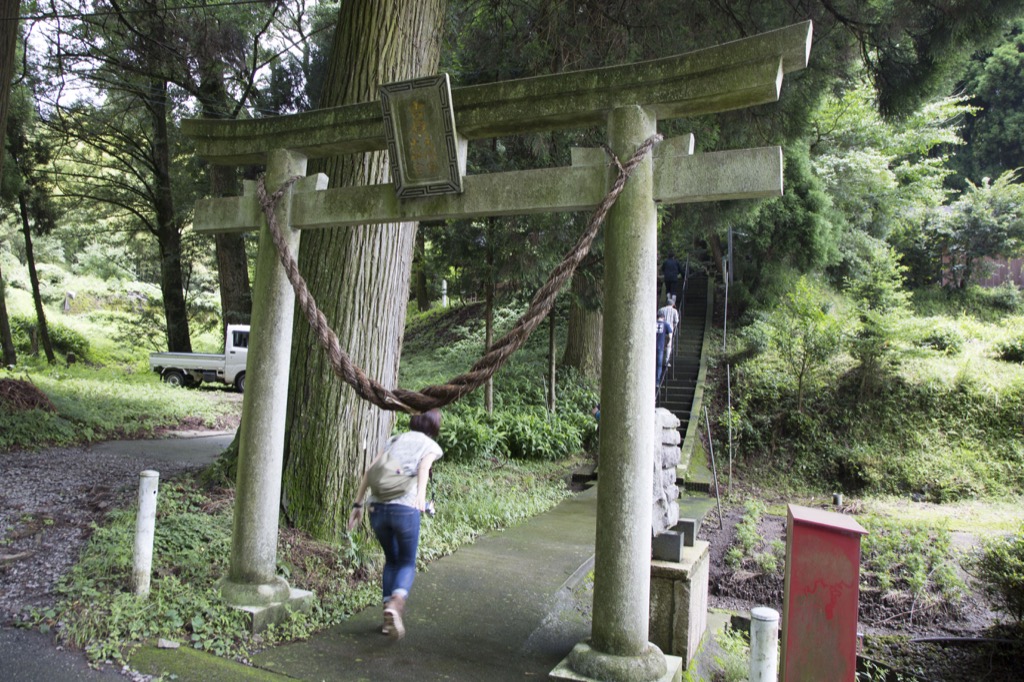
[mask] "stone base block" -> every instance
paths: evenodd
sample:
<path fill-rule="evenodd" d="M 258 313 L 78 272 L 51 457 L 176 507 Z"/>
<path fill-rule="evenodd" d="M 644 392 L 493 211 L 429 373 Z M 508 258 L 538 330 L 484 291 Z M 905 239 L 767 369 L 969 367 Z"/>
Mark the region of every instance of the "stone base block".
<path fill-rule="evenodd" d="M 684 538 L 675 527 L 673 527 L 653 537 L 652 542 L 652 556 L 656 561 L 675 562 L 681 561 L 684 547 Z"/>
<path fill-rule="evenodd" d="M 589 648 L 586 644 L 581 643 L 549 673 L 549 679 L 570 682 L 608 682 L 608 678 L 603 677 L 600 679 L 579 674 L 572 668 L 571 660 L 582 653 L 581 648 Z M 638 677 L 631 676 L 628 671 L 623 671 L 620 678 L 616 678 L 613 682 L 682 682 L 683 660 L 677 656 L 664 655 L 667 670 L 664 676 L 654 679 L 648 679 L 642 676 Z"/>
<path fill-rule="evenodd" d="M 695 546 L 698 523 L 697 519 L 687 518 L 680 518 L 678 522 L 674 527 L 683 537 L 683 544 L 687 547 L 691 547 Z"/>
<path fill-rule="evenodd" d="M 232 607 L 244 612 L 247 616 L 249 629 L 254 634 L 261 632 L 271 625 L 282 622 L 288 619 L 293 612 L 300 612 L 307 613 L 311 610 L 314 592 L 289 587 L 289 595 L 285 600 L 266 605 L 256 606 L 248 606 L 232 604 Z"/>
<path fill-rule="evenodd" d="M 709 543 L 697 540 L 692 547 L 684 547 L 680 562 L 652 561 L 650 613 L 649 630 L 652 643 L 668 654 L 681 657 L 687 668 L 696 654 L 707 627 L 708 589 L 710 558 Z"/>

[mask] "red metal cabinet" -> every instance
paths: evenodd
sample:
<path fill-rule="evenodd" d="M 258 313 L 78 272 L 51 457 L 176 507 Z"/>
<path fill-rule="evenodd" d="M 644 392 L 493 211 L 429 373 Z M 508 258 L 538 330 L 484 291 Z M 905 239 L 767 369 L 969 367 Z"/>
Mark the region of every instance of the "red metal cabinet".
<path fill-rule="evenodd" d="M 781 669 L 783 682 L 855 682 L 859 589 L 860 537 L 868 532 L 851 517 L 818 509 L 788 505 L 787 544 L 782 632 L 783 639 Z"/>

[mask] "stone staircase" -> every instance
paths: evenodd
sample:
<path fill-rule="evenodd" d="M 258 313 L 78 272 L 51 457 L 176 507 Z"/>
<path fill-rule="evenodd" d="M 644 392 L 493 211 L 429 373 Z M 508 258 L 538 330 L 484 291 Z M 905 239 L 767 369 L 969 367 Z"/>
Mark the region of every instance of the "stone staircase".
<path fill-rule="evenodd" d="M 706 454 L 698 436 L 703 424 L 702 412 L 704 375 L 701 364 L 707 328 L 710 323 L 709 306 L 710 301 L 708 276 L 702 272 L 692 272 L 688 278 L 670 366 L 658 392 L 656 404 L 672 412 L 680 421 L 683 460 L 677 470 L 677 482 L 681 495 L 679 501 L 681 519 L 692 519 L 695 525 L 693 532 L 697 533 L 706 514 L 713 506 L 713 478 L 706 461 Z"/>
<path fill-rule="evenodd" d="M 691 272 L 684 293 L 680 322 L 676 331 L 670 365 L 657 394 L 656 405 L 672 412 L 680 421 L 682 460 L 677 469 L 676 485 L 680 488 L 679 517 L 693 523 L 690 533 L 691 542 L 707 513 L 714 506 L 712 473 L 707 464 L 707 457 L 697 434 L 703 426 L 702 410 L 704 376 L 701 363 L 707 327 L 710 323 L 709 306 L 709 284 L 707 275 L 702 272 Z M 590 464 L 572 473 L 573 483 L 587 485 L 599 477 L 594 465 Z"/>
<path fill-rule="evenodd" d="M 708 281 L 705 273 L 693 273 L 689 277 L 684 295 L 679 327 L 675 334 L 670 363 L 658 392 L 656 406 L 668 409 L 681 421 L 680 430 L 685 436 L 691 419 L 699 419 L 699 414 L 692 414 L 699 380 L 708 306 Z"/>

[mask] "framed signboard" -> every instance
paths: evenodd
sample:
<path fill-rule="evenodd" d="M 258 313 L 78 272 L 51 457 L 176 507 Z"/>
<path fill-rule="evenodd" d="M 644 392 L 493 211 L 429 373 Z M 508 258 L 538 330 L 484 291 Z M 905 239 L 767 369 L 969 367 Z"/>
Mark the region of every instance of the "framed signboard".
<path fill-rule="evenodd" d="M 385 134 L 389 154 L 392 178 L 398 197 L 402 199 L 461 193 L 463 169 L 459 156 L 459 142 L 456 134 L 449 79 L 447 73 L 413 80 L 381 85 L 381 97 Z"/>

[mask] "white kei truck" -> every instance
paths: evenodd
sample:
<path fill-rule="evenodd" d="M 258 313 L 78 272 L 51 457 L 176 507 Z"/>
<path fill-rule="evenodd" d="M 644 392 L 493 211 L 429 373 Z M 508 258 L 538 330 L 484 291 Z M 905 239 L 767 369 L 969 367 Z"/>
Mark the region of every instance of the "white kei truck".
<path fill-rule="evenodd" d="M 183 353 L 150 353 L 150 368 L 159 374 L 164 382 L 173 386 L 197 386 L 204 381 L 209 382 L 218 382 L 232 385 L 240 392 L 244 392 L 246 363 L 250 329 L 248 325 L 228 325 L 225 340 L 225 352 L 221 354 Z"/>

